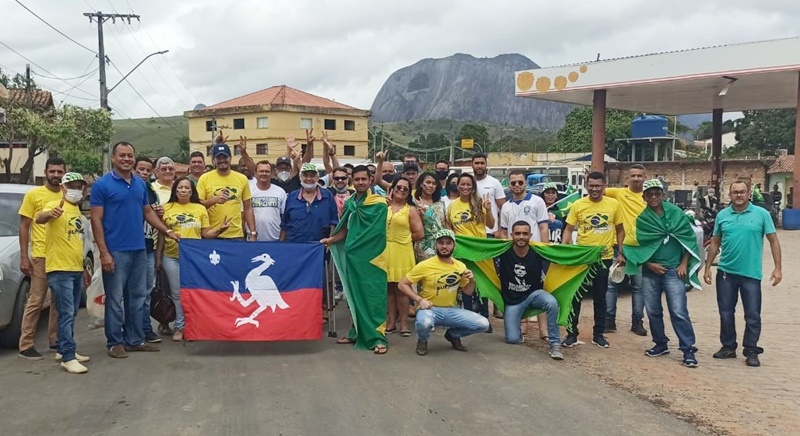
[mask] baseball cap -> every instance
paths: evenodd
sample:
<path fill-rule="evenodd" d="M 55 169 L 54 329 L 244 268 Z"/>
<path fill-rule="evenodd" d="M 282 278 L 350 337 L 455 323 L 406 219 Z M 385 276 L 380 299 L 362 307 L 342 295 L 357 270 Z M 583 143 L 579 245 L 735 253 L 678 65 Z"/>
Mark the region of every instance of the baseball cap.
<path fill-rule="evenodd" d="M 549 189 L 552 189 L 557 191 L 557 186 L 555 183 L 551 182 L 546 182 L 548 183 L 545 183 L 543 191 L 545 191 Z"/>
<path fill-rule="evenodd" d="M 301 173 L 308 172 L 313 172 L 317 173 L 318 172 L 315 164 L 311 163 L 304 163 L 301 167 Z"/>
<path fill-rule="evenodd" d="M 649 189 L 656 188 L 663 190 L 663 185 L 660 180 L 656 179 L 649 179 L 644 182 L 643 186 L 643 190 L 645 191 Z"/>
<path fill-rule="evenodd" d="M 291 160 L 289 157 L 283 156 L 277 159 L 275 164 L 276 166 L 282 164 L 287 164 L 291 166 L 292 161 Z"/>
<path fill-rule="evenodd" d="M 218 144 L 213 147 L 212 152 L 212 157 L 216 157 L 218 155 L 222 154 L 228 157 L 232 156 L 231 155 L 231 152 L 229 146 L 225 144 Z"/>
<path fill-rule="evenodd" d="M 408 171 L 413 171 L 418 173 L 419 172 L 419 168 L 416 164 L 412 163 L 408 164 L 405 164 L 401 172 L 404 173 Z"/>
<path fill-rule="evenodd" d="M 451 239 L 455 242 L 455 236 L 453 231 L 448 229 L 442 229 L 434 233 L 434 240 L 437 240 L 441 238 L 447 237 Z"/>
<path fill-rule="evenodd" d="M 624 280 L 625 276 L 624 268 L 619 264 L 615 262 L 612 265 L 609 270 L 609 279 L 614 283 L 619 284 Z"/>
<path fill-rule="evenodd" d="M 63 175 L 61 183 L 66 184 L 71 182 L 78 181 L 85 183 L 86 183 L 81 174 L 76 172 L 68 172 Z"/>

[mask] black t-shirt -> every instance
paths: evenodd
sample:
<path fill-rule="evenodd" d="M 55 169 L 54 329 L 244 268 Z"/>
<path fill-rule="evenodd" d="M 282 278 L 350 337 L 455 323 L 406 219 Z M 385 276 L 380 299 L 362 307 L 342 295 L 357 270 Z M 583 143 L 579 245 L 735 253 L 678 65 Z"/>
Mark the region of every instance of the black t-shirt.
<path fill-rule="evenodd" d="M 533 249 L 529 249 L 528 254 L 523 258 L 518 257 L 513 249 L 512 247 L 504 253 L 496 258 L 496 266 L 501 284 L 501 294 L 506 305 L 516 305 L 521 303 L 534 291 L 543 288 L 542 275 L 543 259 Z"/>
<path fill-rule="evenodd" d="M 151 253 L 155 251 L 155 243 L 157 239 L 158 235 L 158 231 L 145 221 L 144 225 L 145 247 L 147 253 Z M 151 206 L 159 204 L 159 197 L 153 189 L 151 184 L 147 182 L 147 186 L 148 200 Z"/>
<path fill-rule="evenodd" d="M 301 183 L 299 175 L 297 175 L 284 182 L 278 179 L 274 178 L 271 181 L 271 183 L 282 188 L 287 194 L 292 192 L 301 188 Z"/>

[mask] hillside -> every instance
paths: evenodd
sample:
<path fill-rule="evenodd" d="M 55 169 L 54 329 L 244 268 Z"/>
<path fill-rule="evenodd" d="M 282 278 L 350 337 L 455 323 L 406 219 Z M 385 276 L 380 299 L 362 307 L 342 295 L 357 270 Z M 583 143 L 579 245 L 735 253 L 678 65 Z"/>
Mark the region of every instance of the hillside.
<path fill-rule="evenodd" d="M 114 134 L 111 141 L 112 144 L 121 141 L 126 141 L 131 143 L 136 147 L 137 153 L 153 157 L 157 157 L 176 154 L 179 150 L 178 143 L 180 136 L 188 136 L 188 124 L 186 119 L 182 116 L 165 117 L 163 121 L 157 118 L 127 119 L 113 120 Z"/>

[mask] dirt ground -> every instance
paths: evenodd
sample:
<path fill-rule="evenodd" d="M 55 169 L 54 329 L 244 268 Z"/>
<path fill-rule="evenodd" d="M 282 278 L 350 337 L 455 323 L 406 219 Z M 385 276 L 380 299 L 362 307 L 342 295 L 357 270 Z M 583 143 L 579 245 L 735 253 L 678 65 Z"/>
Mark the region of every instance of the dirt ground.
<path fill-rule="evenodd" d="M 713 434 L 736 435 L 787 435 L 800 433 L 800 353 L 796 352 L 797 339 L 794 335 L 800 330 L 800 273 L 800 232 L 778 230 L 783 256 L 783 281 L 776 288 L 766 283 L 773 267 L 768 242 L 764 243 L 763 264 L 765 280 L 762 286 L 762 331 L 759 344 L 766 351 L 761 356 L 761 368 L 752 368 L 745 365 L 740 346 L 736 359 L 717 360 L 711 357 L 719 348 L 719 321 L 714 284 L 688 294 L 689 309 L 697 340 L 699 368 L 683 367 L 675 336 L 664 302 L 664 318 L 673 353 L 655 358 L 647 358 L 643 352 L 652 346 L 651 338 L 637 336 L 630 332 L 630 294 L 621 295 L 618 303 L 617 332 L 605 334 L 612 347 L 603 350 L 591 344 L 592 304 L 584 301 L 581 318 L 581 339 L 585 344 L 564 351 L 566 362 L 597 376 L 610 385 L 618 387 L 647 400 L 696 425 L 699 429 Z M 741 302 L 737 308 L 737 336 L 740 345 L 744 328 Z M 543 351 L 546 345 L 542 340 L 528 339 L 529 345 Z M 536 338 L 535 330 L 528 338 Z M 645 328 L 650 329 L 646 319 Z"/>

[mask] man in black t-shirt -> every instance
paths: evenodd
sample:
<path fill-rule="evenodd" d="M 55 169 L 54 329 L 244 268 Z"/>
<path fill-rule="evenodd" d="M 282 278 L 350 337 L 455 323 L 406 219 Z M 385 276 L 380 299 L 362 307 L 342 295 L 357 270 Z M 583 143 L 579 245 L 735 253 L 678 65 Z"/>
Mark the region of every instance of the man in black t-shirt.
<path fill-rule="evenodd" d="M 544 259 L 530 247 L 531 231 L 530 225 L 524 221 L 517 221 L 512 225 L 511 234 L 513 241 L 512 247 L 495 259 L 495 263 L 501 283 L 501 293 L 505 306 L 504 315 L 505 339 L 507 343 L 515 344 L 522 342 L 520 323 L 523 313 L 527 309 L 541 309 L 547 313 L 549 353 L 553 359 L 562 360 L 563 356 L 560 347 L 560 336 L 557 321 L 559 309 L 556 299 L 549 293 L 543 290 L 542 268 Z"/>

